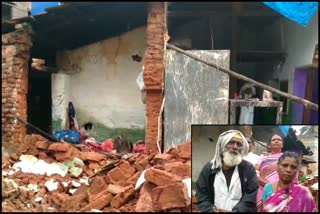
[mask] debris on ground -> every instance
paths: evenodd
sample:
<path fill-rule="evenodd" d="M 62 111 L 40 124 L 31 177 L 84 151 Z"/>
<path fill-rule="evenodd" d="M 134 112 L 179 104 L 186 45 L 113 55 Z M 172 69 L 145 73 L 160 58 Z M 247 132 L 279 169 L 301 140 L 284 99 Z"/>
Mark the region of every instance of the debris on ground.
<path fill-rule="evenodd" d="M 38 135 L 28 135 L 25 139 L 26 144 L 20 145 L 15 152 L 2 158 L 2 212 L 9 212 L 137 212 L 166 212 L 170 211 L 191 212 L 191 143 L 189 142 L 172 147 L 162 154 L 153 153 L 149 154 L 142 152 L 145 144 L 138 144 L 135 151 L 121 156 L 117 156 L 111 153 L 106 154 L 102 152 L 84 151 L 68 143 L 61 143 L 51 142 Z"/>

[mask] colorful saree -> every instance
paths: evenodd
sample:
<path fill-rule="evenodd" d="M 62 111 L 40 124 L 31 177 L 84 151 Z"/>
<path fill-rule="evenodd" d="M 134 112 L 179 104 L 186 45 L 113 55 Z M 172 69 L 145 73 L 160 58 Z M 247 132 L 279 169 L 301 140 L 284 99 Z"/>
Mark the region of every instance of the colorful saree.
<path fill-rule="evenodd" d="M 267 180 L 270 183 L 272 183 L 278 180 L 279 179 L 277 171 L 277 162 L 282 153 L 277 153 L 279 154 L 271 154 L 267 156 L 261 156 L 258 160 L 256 164 L 259 165 L 260 165 L 260 176 Z M 259 185 L 259 187 L 257 195 L 257 210 L 259 211 L 261 207 L 261 199 L 263 188 L 263 186 Z"/>
<path fill-rule="evenodd" d="M 283 188 L 274 193 L 265 201 L 264 206 L 262 212 L 317 212 L 317 209 L 311 193 L 306 187 L 300 185 L 296 182 L 294 182 L 287 188 Z"/>

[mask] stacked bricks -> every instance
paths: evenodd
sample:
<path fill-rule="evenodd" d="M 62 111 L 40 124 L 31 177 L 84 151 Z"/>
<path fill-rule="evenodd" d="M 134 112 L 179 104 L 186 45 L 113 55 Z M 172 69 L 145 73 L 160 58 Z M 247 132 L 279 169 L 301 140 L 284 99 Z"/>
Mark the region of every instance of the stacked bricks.
<path fill-rule="evenodd" d="M 28 62 L 30 55 L 30 49 L 32 45 L 30 34 L 26 30 L 20 29 L 22 25 L 16 25 L 16 31 L 5 34 L 2 35 L 2 143 L 18 143 L 22 142 L 26 133 L 25 125 L 17 121 L 17 116 L 26 121 L 27 119 L 27 105 L 26 96 L 28 92 Z"/>
<path fill-rule="evenodd" d="M 153 151 L 157 150 L 158 128 L 158 119 L 160 112 L 161 105 L 163 97 L 162 94 L 163 87 L 164 67 L 164 37 L 165 31 L 164 2 L 149 2 L 149 8 L 147 24 L 146 41 L 146 49 L 144 59 L 144 81 L 146 92 L 146 114 L 147 118 L 146 127 L 146 149 L 149 151 Z"/>

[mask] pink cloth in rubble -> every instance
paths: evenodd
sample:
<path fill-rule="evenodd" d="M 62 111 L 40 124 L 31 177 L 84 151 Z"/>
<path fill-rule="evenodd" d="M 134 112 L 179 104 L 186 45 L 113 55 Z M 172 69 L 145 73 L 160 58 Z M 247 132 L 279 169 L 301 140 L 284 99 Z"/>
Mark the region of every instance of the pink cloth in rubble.
<path fill-rule="evenodd" d="M 101 145 L 97 143 L 97 142 L 93 137 L 89 137 L 82 142 L 86 147 L 85 151 L 95 151 L 93 152 L 101 151 Z"/>
<path fill-rule="evenodd" d="M 114 146 L 113 147 L 113 143 L 111 139 L 107 139 L 109 140 L 104 141 L 101 145 L 102 150 L 106 152 L 110 152 L 112 151 Z"/>
<path fill-rule="evenodd" d="M 144 142 L 139 142 L 141 143 L 136 143 L 133 147 L 133 153 L 144 153 L 146 149 L 146 146 Z"/>

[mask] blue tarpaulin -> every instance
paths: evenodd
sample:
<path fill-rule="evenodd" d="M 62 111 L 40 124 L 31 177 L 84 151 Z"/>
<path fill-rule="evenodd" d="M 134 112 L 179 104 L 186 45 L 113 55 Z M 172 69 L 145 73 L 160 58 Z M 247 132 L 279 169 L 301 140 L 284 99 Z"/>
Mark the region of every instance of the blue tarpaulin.
<path fill-rule="evenodd" d="M 280 125 L 279 127 L 284 137 L 286 137 L 288 133 L 290 126 L 288 125 Z"/>
<path fill-rule="evenodd" d="M 308 23 L 318 8 L 318 2 L 262 2 L 274 10 L 278 12 L 284 16 L 288 18 L 305 27 L 306 27 Z"/>
<path fill-rule="evenodd" d="M 34 15 L 40 14 L 45 12 L 45 9 L 51 7 L 60 5 L 59 4 L 59 2 L 31 2 L 31 13 L 32 17 Z"/>

